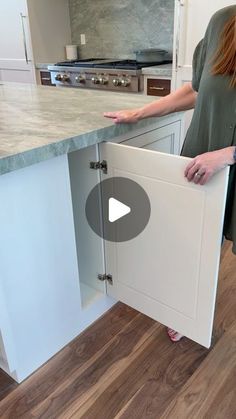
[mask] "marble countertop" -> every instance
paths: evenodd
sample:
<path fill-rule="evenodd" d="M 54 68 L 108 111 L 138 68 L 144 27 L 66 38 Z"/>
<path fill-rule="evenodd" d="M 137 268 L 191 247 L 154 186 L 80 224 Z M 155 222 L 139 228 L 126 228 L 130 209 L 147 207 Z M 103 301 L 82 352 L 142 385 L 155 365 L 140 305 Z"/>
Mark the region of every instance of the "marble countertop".
<path fill-rule="evenodd" d="M 123 108 L 134 108 L 142 106 L 154 100 L 148 96 L 137 94 L 106 92 L 68 88 L 59 88 L 25 84 L 5 83 L 0 85 L 0 174 L 2 174 L 60 155 L 130 132 L 135 128 L 144 127 L 155 121 L 155 118 L 146 119 L 136 124 L 126 124 L 116 125 L 109 119 L 103 117 L 103 112 L 119 110 Z"/>
<path fill-rule="evenodd" d="M 146 67 L 142 68 L 142 74 L 147 75 L 156 75 L 170 77 L 172 76 L 172 64 L 163 64 L 165 65 L 161 65 Z M 56 63 L 36 63 L 35 67 L 39 70 L 47 70 L 49 65 L 53 65 Z"/>
<path fill-rule="evenodd" d="M 171 77 L 172 75 L 172 64 L 165 64 L 163 65 L 147 67 L 146 67 L 142 69 L 142 74 L 147 75 L 151 75 L 162 76 Z"/>
<path fill-rule="evenodd" d="M 48 66 L 56 64 L 54 63 L 36 63 L 35 66 L 36 69 L 41 70 L 48 70 Z"/>

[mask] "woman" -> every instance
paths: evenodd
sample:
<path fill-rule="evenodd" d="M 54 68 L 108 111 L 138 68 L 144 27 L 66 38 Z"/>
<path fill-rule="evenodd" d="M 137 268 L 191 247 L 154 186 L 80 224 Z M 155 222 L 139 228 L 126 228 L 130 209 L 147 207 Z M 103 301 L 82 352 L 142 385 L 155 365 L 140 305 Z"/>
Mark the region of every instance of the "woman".
<path fill-rule="evenodd" d="M 192 83 L 188 83 L 169 95 L 142 108 L 105 113 L 104 116 L 113 119 L 115 123 L 133 123 L 148 117 L 166 115 L 173 112 L 186 110 L 194 108 L 194 114 L 184 142 L 181 155 L 193 158 L 186 168 L 184 174 L 189 181 L 202 185 L 209 181 L 214 174 L 226 166 L 231 164 L 224 222 L 224 236 L 228 239 L 233 241 L 233 251 L 236 255 L 236 175 L 235 171 L 236 155 L 236 5 L 221 9 L 212 16 L 205 35 L 196 47 L 193 58 L 193 72 Z M 168 329 L 169 338 L 175 342 L 181 339 L 182 335 L 172 329 Z"/>

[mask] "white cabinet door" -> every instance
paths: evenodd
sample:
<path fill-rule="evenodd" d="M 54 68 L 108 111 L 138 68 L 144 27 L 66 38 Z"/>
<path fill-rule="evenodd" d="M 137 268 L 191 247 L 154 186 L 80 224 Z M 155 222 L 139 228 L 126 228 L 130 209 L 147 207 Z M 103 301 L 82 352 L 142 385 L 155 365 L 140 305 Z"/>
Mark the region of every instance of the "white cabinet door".
<path fill-rule="evenodd" d="M 101 148 L 101 158 L 107 160 L 108 166 L 108 174 L 102 176 L 122 176 L 130 178 L 141 185 L 148 194 L 151 205 L 151 216 L 148 224 L 142 233 L 132 240 L 120 243 L 106 242 L 106 272 L 113 275 L 113 285 L 107 284 L 107 291 L 108 295 L 120 300 L 181 333 L 206 347 L 210 347 L 221 243 L 221 239 L 228 173 L 228 169 L 221 171 L 206 186 L 201 186 L 190 183 L 183 177 L 184 168 L 190 159 L 182 157 L 110 143 L 102 143 Z"/>
<path fill-rule="evenodd" d="M 32 54 L 30 36 L 28 22 L 28 16 L 26 0 L 9 0 L 0 2 L 0 76 L 2 81 L 34 82 L 34 73 L 32 61 Z"/>
<path fill-rule="evenodd" d="M 155 129 L 146 133 L 141 134 L 123 142 L 122 144 L 130 146 L 138 147 L 147 149 L 157 151 L 163 152 L 171 154 L 179 154 L 180 150 L 180 121 L 169 124 L 163 127 Z"/>

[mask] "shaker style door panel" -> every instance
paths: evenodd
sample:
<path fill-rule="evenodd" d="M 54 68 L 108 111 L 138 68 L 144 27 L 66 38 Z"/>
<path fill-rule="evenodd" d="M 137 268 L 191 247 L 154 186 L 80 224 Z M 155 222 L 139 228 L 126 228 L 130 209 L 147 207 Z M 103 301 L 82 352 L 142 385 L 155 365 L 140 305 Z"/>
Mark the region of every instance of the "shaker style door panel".
<path fill-rule="evenodd" d="M 107 161 L 108 167 L 108 174 L 102 177 L 123 176 L 133 180 L 142 186 L 148 195 L 151 203 L 151 216 L 146 228 L 134 239 L 124 242 L 117 243 L 106 241 L 105 245 L 106 255 L 106 272 L 113 275 L 113 285 L 107 284 L 107 294 L 135 308 L 167 326 L 171 327 L 195 341 L 207 347 L 210 347 L 215 301 L 223 220 L 228 174 L 228 169 L 221 171 L 206 186 L 201 186 L 190 183 L 184 178 L 184 170 L 190 159 L 132 147 L 108 143 L 102 143 L 101 148 L 101 157 Z"/>

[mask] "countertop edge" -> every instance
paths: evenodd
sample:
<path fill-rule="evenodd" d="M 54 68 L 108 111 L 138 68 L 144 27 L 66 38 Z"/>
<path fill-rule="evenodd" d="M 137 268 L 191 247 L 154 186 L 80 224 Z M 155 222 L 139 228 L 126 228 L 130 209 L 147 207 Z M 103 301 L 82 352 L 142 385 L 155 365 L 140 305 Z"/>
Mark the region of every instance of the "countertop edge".
<path fill-rule="evenodd" d="M 158 66 L 144 67 L 142 70 L 142 74 L 146 76 L 149 75 L 154 75 L 164 77 L 170 77 L 171 79 L 172 75 L 173 68 L 172 64 L 167 64 L 169 65 L 162 66 Z"/>
<path fill-rule="evenodd" d="M 0 158 L 0 175 L 15 171 L 41 162 L 65 154 L 106 141 L 111 141 L 115 138 L 146 127 L 152 129 L 152 125 L 156 125 L 160 122 L 176 115 L 176 113 L 159 118 L 155 117 L 146 119 L 134 124 L 127 124 L 113 125 L 95 130 L 76 136 L 56 141 L 49 144 L 34 148 L 25 151 Z"/>

